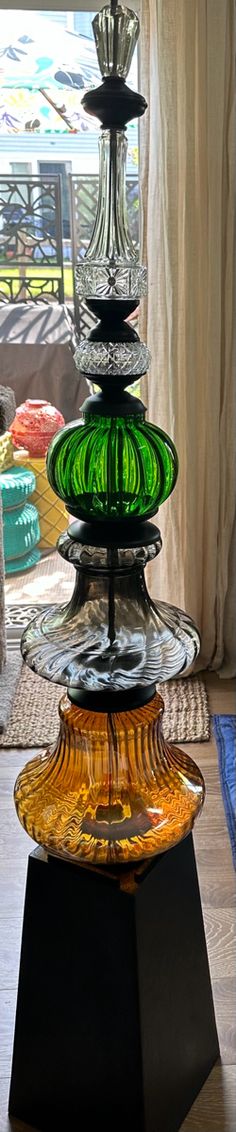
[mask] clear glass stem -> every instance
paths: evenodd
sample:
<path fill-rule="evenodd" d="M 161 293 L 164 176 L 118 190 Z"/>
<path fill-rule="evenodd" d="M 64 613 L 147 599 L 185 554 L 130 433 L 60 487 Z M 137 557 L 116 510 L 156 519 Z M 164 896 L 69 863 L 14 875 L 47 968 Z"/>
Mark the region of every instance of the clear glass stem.
<path fill-rule="evenodd" d="M 92 238 L 87 252 L 86 259 L 91 259 L 96 262 L 114 264 L 128 260 L 137 261 L 137 252 L 133 244 L 128 225 L 126 190 L 126 167 L 127 141 L 124 130 L 107 130 L 101 130 L 101 136 L 99 140 L 99 190 L 96 219 Z"/>

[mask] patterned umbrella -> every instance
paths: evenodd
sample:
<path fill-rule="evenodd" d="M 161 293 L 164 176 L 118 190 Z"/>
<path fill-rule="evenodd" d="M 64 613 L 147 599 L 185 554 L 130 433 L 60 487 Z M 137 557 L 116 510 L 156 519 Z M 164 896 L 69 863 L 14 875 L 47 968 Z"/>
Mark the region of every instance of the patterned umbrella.
<path fill-rule="evenodd" d="M 81 100 L 85 88 L 97 84 L 100 76 L 97 61 L 94 41 L 88 37 L 76 35 L 45 19 L 44 14 L 24 12 L 14 12 L 14 27 L 11 12 L 5 12 L 0 33 L 0 132 L 21 132 L 27 129 L 53 131 L 58 129 L 78 131 L 82 129 L 94 129 L 94 125 L 82 109 Z M 63 99 L 57 93 L 63 89 Z"/>
<path fill-rule="evenodd" d="M 14 134 L 28 132 L 36 134 L 60 133 L 92 131 L 96 130 L 96 122 L 85 113 L 81 104 L 81 97 L 83 92 L 62 90 L 60 99 L 53 97 L 51 87 L 42 92 L 23 88 L 16 89 L 0 88 L 0 134 Z"/>

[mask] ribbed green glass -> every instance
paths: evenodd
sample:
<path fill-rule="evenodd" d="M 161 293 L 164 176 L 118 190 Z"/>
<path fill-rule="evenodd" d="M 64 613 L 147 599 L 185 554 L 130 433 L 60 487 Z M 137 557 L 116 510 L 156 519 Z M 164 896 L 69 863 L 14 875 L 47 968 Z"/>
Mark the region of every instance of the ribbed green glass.
<path fill-rule="evenodd" d="M 133 517 L 143 519 L 154 515 L 159 505 L 169 496 L 175 484 L 178 470 L 178 460 L 175 448 L 169 437 L 158 427 L 145 422 L 144 413 L 137 416 L 115 417 L 90 416 L 83 425 L 77 422 L 62 429 L 54 438 L 49 449 L 47 463 L 48 478 L 52 487 L 76 517 L 86 520 L 121 520 Z"/>

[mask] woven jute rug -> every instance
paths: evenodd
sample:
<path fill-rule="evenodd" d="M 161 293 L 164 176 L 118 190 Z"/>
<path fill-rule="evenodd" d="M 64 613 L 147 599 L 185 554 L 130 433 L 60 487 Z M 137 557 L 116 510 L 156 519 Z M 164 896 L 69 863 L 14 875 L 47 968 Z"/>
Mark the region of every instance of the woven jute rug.
<path fill-rule="evenodd" d="M 2 733 L 7 726 L 11 713 L 22 668 L 22 660 L 20 652 L 13 654 L 9 651 L 3 670 L 0 674 L 0 733 Z"/>
<path fill-rule="evenodd" d="M 21 674 L 8 726 L 1 738 L 1 747 L 14 748 L 44 747 L 55 740 L 58 732 L 58 704 L 64 689 L 35 675 L 24 665 Z M 188 742 L 205 741 L 209 739 L 210 727 L 207 693 L 203 681 L 197 677 L 164 682 L 158 689 L 164 700 L 165 706 L 163 729 L 165 738 L 177 742 Z"/>

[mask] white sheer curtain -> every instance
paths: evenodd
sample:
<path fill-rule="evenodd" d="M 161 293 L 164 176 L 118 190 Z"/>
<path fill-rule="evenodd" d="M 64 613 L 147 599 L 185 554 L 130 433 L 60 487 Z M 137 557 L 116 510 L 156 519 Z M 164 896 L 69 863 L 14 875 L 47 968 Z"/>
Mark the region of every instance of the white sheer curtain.
<path fill-rule="evenodd" d="M 181 464 L 175 492 L 160 510 L 159 520 L 163 539 L 163 550 L 149 572 L 149 585 L 153 594 L 183 607 L 195 618 L 202 634 L 202 648 L 199 667 L 222 668 L 222 673 L 232 675 L 235 664 L 235 633 L 233 619 L 233 531 L 235 511 L 235 437 L 236 433 L 233 352 L 234 107 L 234 0 L 141 0 L 141 65 L 140 88 L 150 106 L 141 126 L 141 191 L 143 218 L 142 260 L 148 264 L 148 298 L 141 315 L 141 337 L 147 340 L 152 356 L 151 369 L 143 382 L 142 395 L 148 407 L 148 417 L 170 433 L 176 444 Z"/>

